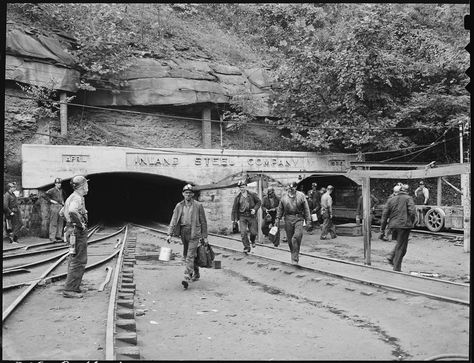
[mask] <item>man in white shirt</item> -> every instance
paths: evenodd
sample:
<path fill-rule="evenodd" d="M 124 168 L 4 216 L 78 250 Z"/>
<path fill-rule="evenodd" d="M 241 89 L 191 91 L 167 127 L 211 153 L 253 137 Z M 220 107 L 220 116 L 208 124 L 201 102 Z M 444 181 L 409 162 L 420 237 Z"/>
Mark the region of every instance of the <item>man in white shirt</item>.
<path fill-rule="evenodd" d="M 332 205 L 333 201 L 331 195 L 334 189 L 333 185 L 328 185 L 326 193 L 323 194 L 321 198 L 321 211 L 323 222 L 321 234 L 320 239 L 323 240 L 328 239 L 327 236 L 328 232 L 330 234 L 330 238 L 337 238 L 335 227 L 332 221 L 333 213 Z"/>

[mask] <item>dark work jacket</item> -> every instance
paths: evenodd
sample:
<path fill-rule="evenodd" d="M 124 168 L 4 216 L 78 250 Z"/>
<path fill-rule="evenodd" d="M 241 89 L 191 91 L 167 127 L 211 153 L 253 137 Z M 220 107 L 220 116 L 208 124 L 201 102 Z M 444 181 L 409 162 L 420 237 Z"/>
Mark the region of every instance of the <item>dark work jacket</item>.
<path fill-rule="evenodd" d="M 361 195 L 358 200 L 356 212 L 356 215 L 359 215 L 362 219 L 363 215 L 363 196 Z M 370 198 L 370 213 L 372 213 L 373 215 L 374 211 L 373 209 L 378 203 L 379 205 L 379 200 L 374 196 L 371 193 Z"/>
<path fill-rule="evenodd" d="M 381 228 L 385 228 L 388 219 L 388 228 L 392 229 L 396 228 L 409 229 L 413 228 L 415 220 L 416 214 L 415 205 L 412 197 L 408 195 L 405 191 L 400 191 L 397 195 L 389 198 L 382 213 Z"/>
<path fill-rule="evenodd" d="M 4 194 L 3 203 L 3 210 L 5 215 L 9 217 L 12 212 L 16 213 L 19 211 L 18 204 L 18 200 L 15 194 L 8 191 Z"/>
<path fill-rule="evenodd" d="M 191 239 L 208 238 L 207 222 L 202 204 L 192 199 L 191 224 Z M 169 235 L 177 236 L 181 236 L 181 218 L 185 202 L 184 200 L 178 203 L 177 203 L 174 209 L 168 232 Z"/>
<path fill-rule="evenodd" d="M 261 201 L 256 193 L 250 192 L 252 191 L 247 191 L 247 198 L 249 205 L 249 209 L 254 209 L 256 213 L 257 211 L 261 205 Z M 240 212 L 239 203 L 241 194 L 240 191 L 236 197 L 235 197 L 232 210 L 231 217 L 232 221 L 238 220 L 240 217 Z M 254 216 L 256 217 L 257 215 L 255 212 Z"/>

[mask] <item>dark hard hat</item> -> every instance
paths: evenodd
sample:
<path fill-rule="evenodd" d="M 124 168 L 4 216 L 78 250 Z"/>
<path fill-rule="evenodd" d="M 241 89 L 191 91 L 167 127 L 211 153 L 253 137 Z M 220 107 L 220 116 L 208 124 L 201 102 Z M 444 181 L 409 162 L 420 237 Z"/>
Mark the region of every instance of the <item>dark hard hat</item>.
<path fill-rule="evenodd" d="M 193 186 L 191 184 L 187 184 L 183 187 L 183 191 L 182 189 L 183 193 L 185 191 L 189 191 L 194 192 L 193 190 Z"/>
<path fill-rule="evenodd" d="M 54 183 L 62 183 L 62 179 L 60 178 L 56 178 L 54 181 Z"/>
<path fill-rule="evenodd" d="M 74 190 L 77 189 L 83 185 L 89 180 L 85 178 L 85 177 L 81 175 L 76 175 L 78 176 L 74 176 L 71 180 L 70 183 Z"/>

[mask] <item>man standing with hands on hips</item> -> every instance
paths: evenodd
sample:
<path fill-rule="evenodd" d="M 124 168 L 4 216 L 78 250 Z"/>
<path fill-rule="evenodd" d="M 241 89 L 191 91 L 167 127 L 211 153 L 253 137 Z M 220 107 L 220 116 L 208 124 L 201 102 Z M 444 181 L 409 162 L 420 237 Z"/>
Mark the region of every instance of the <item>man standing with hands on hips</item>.
<path fill-rule="evenodd" d="M 207 222 L 204 209 L 201 203 L 193 199 L 194 193 L 193 188 L 191 184 L 186 184 L 183 188 L 182 193 L 184 200 L 176 204 L 169 226 L 168 235 L 166 241 L 170 243 L 172 235 L 180 236 L 185 249 L 186 263 L 182 285 L 186 290 L 190 282 L 197 281 L 200 277 L 199 268 L 195 260 L 197 255 L 197 250 L 200 240 L 203 239 L 204 243 L 208 243 L 207 239 L 208 235 L 207 228 Z"/>
<path fill-rule="evenodd" d="M 255 247 L 255 242 L 258 232 L 257 210 L 261 207 L 261 201 L 257 194 L 247 190 L 247 185 L 246 181 L 242 180 L 237 183 L 240 191 L 234 200 L 231 216 L 233 222 L 239 221 L 239 226 L 244 247 L 244 253 L 248 253 L 251 250 L 247 231 L 250 231 L 250 241 L 254 249 Z"/>
<path fill-rule="evenodd" d="M 82 298 L 83 296 L 79 287 L 80 286 L 87 262 L 87 233 L 88 213 L 85 207 L 84 197 L 88 192 L 88 179 L 81 175 L 73 177 L 70 182 L 74 191 L 67 199 L 60 213 L 66 219 L 66 227 L 65 238 L 70 242 L 71 246 L 68 264 L 68 271 L 63 296 L 69 298 Z"/>

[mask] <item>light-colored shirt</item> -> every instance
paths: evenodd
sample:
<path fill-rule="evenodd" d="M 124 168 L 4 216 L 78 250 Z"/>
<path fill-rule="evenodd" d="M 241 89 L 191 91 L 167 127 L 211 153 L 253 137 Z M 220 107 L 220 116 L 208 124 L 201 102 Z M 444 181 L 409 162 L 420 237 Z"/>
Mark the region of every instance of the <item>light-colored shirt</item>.
<path fill-rule="evenodd" d="M 192 203 L 188 204 L 185 202 L 183 206 L 183 211 L 181 217 L 180 224 L 182 225 L 186 225 L 190 226 L 191 224 L 192 205 Z"/>
<path fill-rule="evenodd" d="M 322 209 L 326 209 L 329 213 L 330 214 L 332 214 L 332 207 L 333 201 L 331 196 L 329 192 L 326 192 L 322 195 L 321 200 L 321 207 Z"/>
<path fill-rule="evenodd" d="M 85 205 L 84 197 L 79 194 L 75 191 L 67 198 L 65 203 L 63 208 L 62 208 L 65 220 L 69 223 L 80 223 L 86 225 L 87 223 L 87 211 Z"/>

